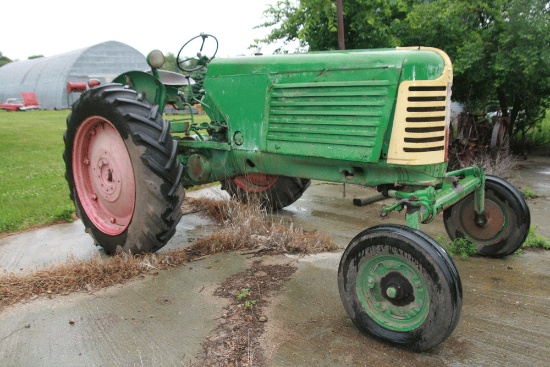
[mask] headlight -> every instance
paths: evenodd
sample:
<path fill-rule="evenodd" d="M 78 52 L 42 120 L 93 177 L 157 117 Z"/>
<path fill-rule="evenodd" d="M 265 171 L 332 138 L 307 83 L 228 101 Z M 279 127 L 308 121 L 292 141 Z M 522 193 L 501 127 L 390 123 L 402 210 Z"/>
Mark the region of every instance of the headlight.
<path fill-rule="evenodd" d="M 164 64 L 165 60 L 165 58 L 163 54 L 160 50 L 153 50 L 148 54 L 147 59 L 147 63 L 153 68 L 159 69 Z"/>

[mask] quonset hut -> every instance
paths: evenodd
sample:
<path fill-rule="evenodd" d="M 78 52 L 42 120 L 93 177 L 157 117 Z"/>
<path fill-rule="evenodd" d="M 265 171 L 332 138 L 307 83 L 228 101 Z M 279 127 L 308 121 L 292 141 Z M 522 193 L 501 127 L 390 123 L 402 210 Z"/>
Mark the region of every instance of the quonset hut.
<path fill-rule="evenodd" d="M 109 83 L 117 76 L 125 71 L 132 70 L 149 70 L 145 56 L 135 49 L 125 44 L 114 41 L 108 41 L 93 46 L 53 56 L 14 62 L 5 65 L 0 68 L 0 101 L 4 101 L 8 98 L 19 97 L 21 92 L 35 92 L 42 109 L 61 109 L 68 108 L 79 96 L 79 88 L 68 88 L 68 83 L 74 86 L 85 87 L 90 79 L 97 79 L 102 84 Z"/>

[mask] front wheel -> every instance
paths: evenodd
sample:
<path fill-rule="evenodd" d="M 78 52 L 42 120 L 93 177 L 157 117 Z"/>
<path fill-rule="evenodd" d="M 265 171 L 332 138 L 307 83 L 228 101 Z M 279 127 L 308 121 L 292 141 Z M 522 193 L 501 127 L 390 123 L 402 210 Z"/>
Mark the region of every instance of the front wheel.
<path fill-rule="evenodd" d="M 226 190 L 232 197 L 244 203 L 257 203 L 263 208 L 269 211 L 275 211 L 290 205 L 300 198 L 305 190 L 309 187 L 311 181 L 307 179 L 257 173 L 252 173 L 235 177 L 231 179 L 224 180 L 222 183 L 222 189 Z"/>
<path fill-rule="evenodd" d="M 475 243 L 480 255 L 498 258 L 512 254 L 521 246 L 527 237 L 530 226 L 530 212 L 526 202 L 521 193 L 510 183 L 500 178 L 488 175 L 485 181 L 485 222 L 482 226 L 475 221 L 474 200 L 474 193 L 444 211 L 444 225 L 451 240 L 458 238 L 465 238 Z"/>
<path fill-rule="evenodd" d="M 366 230 L 356 236 L 347 247 L 341 259 L 338 271 L 338 282 L 341 299 L 348 314 L 355 325 L 363 332 L 399 346 L 419 351 L 427 350 L 444 341 L 454 330 L 459 320 L 462 304 L 462 288 L 457 269 L 451 259 L 436 241 L 420 231 L 399 225 L 379 225 Z"/>
<path fill-rule="evenodd" d="M 125 252 L 134 254 L 159 250 L 171 238 L 182 215 L 181 204 L 184 197 L 184 190 L 180 184 L 183 168 L 177 158 L 176 142 L 170 136 L 168 122 L 162 119 L 157 106 L 151 105 L 141 94 L 116 83 L 95 88 L 85 92 L 73 106 L 72 112 L 67 119 L 64 158 L 66 166 L 66 177 L 78 215 L 96 243 L 108 253 Z"/>

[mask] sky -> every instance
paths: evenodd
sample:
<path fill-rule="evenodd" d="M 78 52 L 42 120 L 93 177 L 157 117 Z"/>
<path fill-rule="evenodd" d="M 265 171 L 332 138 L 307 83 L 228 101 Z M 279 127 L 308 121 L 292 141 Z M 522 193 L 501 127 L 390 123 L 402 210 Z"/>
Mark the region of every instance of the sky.
<path fill-rule="evenodd" d="M 170 52 L 176 54 L 186 41 L 202 32 L 216 36 L 219 41 L 218 57 L 250 55 L 255 51 L 247 48 L 257 38 L 261 38 L 268 34 L 269 30 L 265 28 L 255 30 L 254 27 L 264 22 L 263 11 L 268 8 L 268 4 L 275 4 L 276 0 L 162 0 L 156 1 L 110 0 L 77 1 L 71 0 L 27 0 L 23 2 L 13 1 L 4 2 L 1 7 L 0 32 L 0 53 L 13 60 L 24 60 L 33 55 L 51 56 L 91 46 L 108 41 L 117 41 L 127 44 L 145 55 L 153 49 L 158 49 L 166 54 Z M 270 54 L 275 47 L 265 46 L 261 51 L 265 54 Z"/>

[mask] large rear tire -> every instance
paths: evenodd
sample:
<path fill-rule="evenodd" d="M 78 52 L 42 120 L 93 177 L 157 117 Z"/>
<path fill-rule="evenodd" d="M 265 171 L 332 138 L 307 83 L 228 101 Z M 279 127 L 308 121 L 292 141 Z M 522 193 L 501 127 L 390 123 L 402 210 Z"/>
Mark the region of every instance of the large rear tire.
<path fill-rule="evenodd" d="M 257 203 L 263 208 L 269 211 L 275 211 L 290 205 L 300 198 L 305 190 L 309 187 L 311 181 L 307 179 L 256 173 L 247 174 L 222 181 L 222 189 L 226 190 L 232 197 L 244 203 Z"/>
<path fill-rule="evenodd" d="M 432 348 L 445 340 L 454 330 L 459 320 L 462 306 L 462 288 L 459 274 L 452 260 L 436 241 L 420 231 L 399 225 L 381 225 L 367 229 L 356 236 L 350 243 L 342 256 L 338 271 L 338 282 L 341 299 L 348 314 L 355 325 L 363 332 L 395 345 L 418 351 L 422 351 Z"/>
<path fill-rule="evenodd" d="M 510 183 L 500 178 L 488 175 L 485 181 L 485 210 L 486 220 L 484 225 L 476 225 L 474 207 L 474 193 L 444 211 L 443 217 L 446 230 L 452 241 L 458 238 L 465 238 L 475 243 L 480 255 L 498 258 L 512 254 L 521 246 L 527 237 L 530 226 L 530 212 L 526 202 L 521 193 Z"/>
<path fill-rule="evenodd" d="M 185 193 L 180 181 L 184 170 L 177 158 L 177 144 L 169 134 L 169 122 L 163 120 L 157 106 L 151 104 L 140 94 L 119 84 L 109 84 L 86 91 L 73 106 L 72 112 L 67 119 L 64 158 L 66 166 L 66 177 L 77 212 L 94 241 L 108 253 L 124 252 L 134 254 L 159 250 L 171 238 L 182 215 L 181 206 Z"/>

